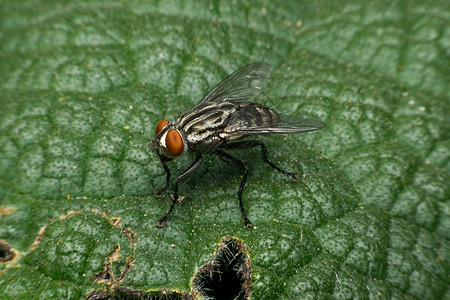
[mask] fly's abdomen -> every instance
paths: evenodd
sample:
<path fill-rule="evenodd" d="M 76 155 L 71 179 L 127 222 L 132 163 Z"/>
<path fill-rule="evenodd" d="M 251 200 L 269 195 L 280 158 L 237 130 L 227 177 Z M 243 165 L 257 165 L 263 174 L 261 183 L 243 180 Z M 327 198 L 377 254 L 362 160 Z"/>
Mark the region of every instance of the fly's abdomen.
<path fill-rule="evenodd" d="M 240 138 L 245 136 L 252 132 L 252 134 L 258 133 L 258 130 L 261 129 L 261 134 L 268 133 L 272 127 L 275 128 L 280 119 L 278 114 L 275 111 L 268 107 L 257 103 L 241 103 L 241 106 L 231 116 L 223 130 L 220 134 L 220 137 L 229 140 Z"/>

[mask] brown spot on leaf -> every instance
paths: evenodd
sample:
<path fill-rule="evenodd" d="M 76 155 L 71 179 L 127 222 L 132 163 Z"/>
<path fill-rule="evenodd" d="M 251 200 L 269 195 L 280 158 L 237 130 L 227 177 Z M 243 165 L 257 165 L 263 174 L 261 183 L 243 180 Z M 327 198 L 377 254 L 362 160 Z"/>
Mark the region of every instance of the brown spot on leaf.
<path fill-rule="evenodd" d="M 112 249 L 107 256 L 108 260 L 104 266 L 104 270 L 92 276 L 94 280 L 98 283 L 106 283 L 109 285 L 108 290 L 116 288 L 121 283 L 133 266 L 135 261 L 133 255 L 128 256 L 126 259 L 126 265 L 117 279 L 115 277 L 112 267 L 113 262 L 118 260 L 120 251 L 120 245 L 116 245 Z"/>
<path fill-rule="evenodd" d="M 131 229 L 120 226 L 121 220 L 119 217 L 108 217 L 105 212 L 100 211 L 95 209 L 90 210 L 84 210 L 70 211 L 66 214 L 62 215 L 57 219 L 52 220 L 41 228 L 35 240 L 30 247 L 30 250 L 32 250 L 39 246 L 40 243 L 44 236 L 46 228 L 53 223 L 58 220 L 65 220 L 75 215 L 84 213 L 89 211 L 96 214 L 101 216 L 107 219 L 110 224 L 114 227 L 120 229 L 123 234 L 128 238 L 134 246 L 137 242 L 137 238 L 135 233 Z"/>
<path fill-rule="evenodd" d="M 116 227 L 120 226 L 121 220 L 121 218 L 117 217 L 113 217 L 109 218 L 109 220 L 111 224 L 112 225 Z"/>
<path fill-rule="evenodd" d="M 4 207 L 0 206 L 0 215 L 8 215 L 16 211 L 16 208 L 10 207 Z"/>
<path fill-rule="evenodd" d="M 112 262 L 115 261 L 119 258 L 120 246 L 121 245 L 116 245 L 110 252 L 107 257 L 108 258 L 108 262 L 104 265 L 104 270 L 94 275 L 93 276 L 94 281 L 98 283 L 102 283 L 113 284 L 115 280 L 114 275 L 112 269 Z"/>
<path fill-rule="evenodd" d="M 44 233 L 46 229 L 53 221 L 46 225 L 45 225 L 40 229 L 38 234 L 34 241 L 30 247 L 30 250 L 33 250 L 38 247 L 40 243 L 44 236 Z"/>
<path fill-rule="evenodd" d="M 120 245 L 116 245 L 110 252 L 108 255 L 108 258 L 112 261 L 114 261 L 118 260 L 120 251 Z"/>
<path fill-rule="evenodd" d="M 127 236 L 131 243 L 134 245 L 137 243 L 137 239 L 136 235 L 131 229 L 121 226 L 121 219 L 118 217 L 114 217 L 108 218 L 105 213 L 102 213 L 109 221 L 111 225 L 121 230 L 123 234 Z"/>
<path fill-rule="evenodd" d="M 193 300 L 194 298 L 188 293 L 182 291 L 168 290 L 152 290 L 144 291 L 132 289 L 124 287 L 119 287 L 113 290 L 99 290 L 93 291 L 85 298 L 88 300 L 119 299 L 124 299 L 161 300 L 178 300 L 176 299 L 185 300 Z"/>
<path fill-rule="evenodd" d="M 2 264 L 11 263 L 15 261 L 18 256 L 18 251 L 15 249 L 9 246 L 7 242 L 6 244 L 6 241 L 0 240 L 0 264 Z"/>

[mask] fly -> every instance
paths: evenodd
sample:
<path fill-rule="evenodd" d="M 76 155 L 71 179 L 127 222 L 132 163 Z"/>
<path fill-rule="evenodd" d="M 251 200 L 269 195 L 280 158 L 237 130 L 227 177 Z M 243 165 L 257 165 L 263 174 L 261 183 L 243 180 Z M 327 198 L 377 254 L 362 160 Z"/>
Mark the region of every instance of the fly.
<path fill-rule="evenodd" d="M 164 226 L 167 219 L 171 214 L 179 197 L 178 190 L 179 182 L 186 179 L 201 165 L 203 153 L 215 154 L 226 163 L 243 171 L 243 177 L 238 192 L 240 208 L 245 227 L 253 226 L 246 214 L 243 206 L 242 193 L 246 182 L 248 171 L 247 165 L 229 154 L 223 150 L 246 149 L 260 146 L 264 161 L 277 171 L 296 180 L 299 174 L 293 172 L 288 172 L 275 165 L 270 159 L 266 148 L 263 142 L 256 140 L 240 140 L 254 135 L 273 134 L 302 133 L 319 130 L 327 124 L 319 120 L 299 118 L 278 113 L 271 108 L 261 104 L 250 102 L 260 91 L 267 81 L 272 69 L 270 64 L 262 62 L 256 62 L 242 67 L 234 72 L 210 90 L 197 105 L 182 114 L 173 122 L 163 119 L 156 125 L 156 137 L 150 144 L 156 150 L 166 174 L 166 185 L 154 193 L 158 196 L 168 188 L 170 179 L 170 171 L 167 164 L 177 156 L 188 153 L 192 153 L 196 157 L 189 167 L 176 178 L 173 197 L 171 206 L 166 215 L 159 219 L 156 225 L 160 228 Z"/>

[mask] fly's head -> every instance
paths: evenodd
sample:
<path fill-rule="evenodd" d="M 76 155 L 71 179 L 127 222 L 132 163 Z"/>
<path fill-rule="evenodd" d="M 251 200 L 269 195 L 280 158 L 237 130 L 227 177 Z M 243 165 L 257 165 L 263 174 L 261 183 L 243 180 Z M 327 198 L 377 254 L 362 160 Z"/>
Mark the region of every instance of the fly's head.
<path fill-rule="evenodd" d="M 170 161 L 183 152 L 185 148 L 183 139 L 179 131 L 167 120 L 161 120 L 157 125 L 155 130 L 156 136 L 154 140 L 147 146 L 153 146 L 153 151 L 157 151 L 159 157 L 161 162 L 165 163 Z"/>

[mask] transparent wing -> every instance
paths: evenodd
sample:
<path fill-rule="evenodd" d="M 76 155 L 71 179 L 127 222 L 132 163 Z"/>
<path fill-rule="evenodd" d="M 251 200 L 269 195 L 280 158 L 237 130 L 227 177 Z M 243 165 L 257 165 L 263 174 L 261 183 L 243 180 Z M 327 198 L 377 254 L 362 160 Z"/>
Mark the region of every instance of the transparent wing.
<path fill-rule="evenodd" d="M 308 119 L 287 115 L 281 115 L 279 121 L 275 125 L 277 130 L 284 131 L 282 133 L 301 133 L 319 130 L 325 127 L 326 123 L 320 120 L 312 119 Z"/>
<path fill-rule="evenodd" d="M 262 62 L 256 62 L 242 67 L 231 74 L 209 91 L 199 103 L 207 102 L 236 101 L 248 101 L 258 94 L 259 92 L 266 83 L 272 69 L 270 64 Z"/>
<path fill-rule="evenodd" d="M 318 130 L 325 127 L 326 123 L 322 121 L 313 119 L 309 119 L 279 114 L 270 108 L 254 103 L 249 103 L 244 107 L 243 107 L 233 114 L 224 130 L 222 137 L 230 139 L 234 139 L 257 134 L 278 134 L 303 133 Z"/>

